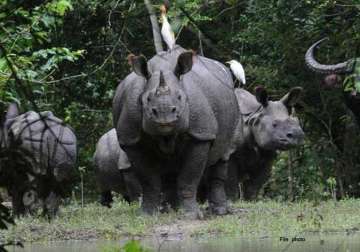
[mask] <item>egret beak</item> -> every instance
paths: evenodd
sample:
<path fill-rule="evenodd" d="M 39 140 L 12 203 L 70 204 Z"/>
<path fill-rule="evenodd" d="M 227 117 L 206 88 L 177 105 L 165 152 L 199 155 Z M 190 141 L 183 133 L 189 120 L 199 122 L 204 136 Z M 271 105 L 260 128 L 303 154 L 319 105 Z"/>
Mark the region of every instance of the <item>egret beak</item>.
<path fill-rule="evenodd" d="M 229 64 L 230 64 L 230 61 L 228 61 L 224 63 Z"/>

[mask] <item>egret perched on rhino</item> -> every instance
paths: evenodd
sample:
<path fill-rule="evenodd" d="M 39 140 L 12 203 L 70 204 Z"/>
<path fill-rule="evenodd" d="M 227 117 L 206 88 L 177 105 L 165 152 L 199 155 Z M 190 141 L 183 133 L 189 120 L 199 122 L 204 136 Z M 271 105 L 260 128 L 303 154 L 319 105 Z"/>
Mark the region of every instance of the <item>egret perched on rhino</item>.
<path fill-rule="evenodd" d="M 94 155 L 95 169 L 95 175 L 98 187 L 101 193 L 100 203 L 105 206 L 110 207 L 113 200 L 111 192 L 114 191 L 121 194 L 127 202 L 131 202 L 139 199 L 141 192 L 141 186 L 133 173 L 130 169 L 131 165 L 124 151 L 120 148 L 115 129 L 112 129 L 105 133 L 99 140 L 96 146 L 96 150 Z"/>
<path fill-rule="evenodd" d="M 163 39 L 167 45 L 168 49 L 168 50 L 172 50 L 174 48 L 175 44 L 175 35 L 167 18 L 167 9 L 165 5 L 161 5 L 160 7 L 162 24 L 161 33 Z"/>
<path fill-rule="evenodd" d="M 76 137 L 72 130 L 61 120 L 48 111 L 38 113 L 33 111 L 20 114 L 17 105 L 13 103 L 9 105 L 7 113 L 1 124 L 1 140 L 0 177 L 1 186 L 6 187 L 11 197 L 15 214 L 21 214 L 27 212 L 32 213 L 38 209 L 42 209 L 44 214 L 52 216 L 57 212 L 60 202 L 60 197 L 64 196 L 69 187 L 75 167 L 77 151 L 76 141 Z"/>
<path fill-rule="evenodd" d="M 245 85 L 246 83 L 245 72 L 243 67 L 241 63 L 235 60 L 231 60 L 227 62 L 226 63 L 230 65 L 230 68 L 232 72 L 236 78 L 239 82 L 239 87 L 241 87 Z"/>
<path fill-rule="evenodd" d="M 226 183 L 226 190 L 227 196 L 234 201 L 240 197 L 239 182 L 242 182 L 244 195 L 244 199 L 255 199 L 259 191 L 270 176 L 272 164 L 277 155 L 277 151 L 287 150 L 302 144 L 304 137 L 304 133 L 294 112 L 294 106 L 297 102 L 302 91 L 301 87 L 294 87 L 284 96 L 279 101 L 270 101 L 266 90 L 262 87 L 257 87 L 255 91 L 255 96 L 240 87 L 235 90 L 241 118 L 238 130 L 238 137 L 237 150 L 230 158 L 228 170 L 228 179 Z"/>
<path fill-rule="evenodd" d="M 315 59 L 314 54 L 315 49 L 327 38 L 325 38 L 318 41 L 311 46 L 307 51 L 305 57 L 305 61 L 307 66 L 313 71 L 318 73 L 330 75 L 337 74 L 345 74 L 346 76 L 343 87 L 344 98 L 346 106 L 352 111 L 356 119 L 359 126 L 360 126 L 360 59 L 350 59 L 346 61 L 337 64 L 329 65 L 325 65 L 320 63 Z"/>
<path fill-rule="evenodd" d="M 212 212 L 219 215 L 227 213 L 226 198 L 224 187 L 224 180 L 226 179 L 227 163 L 229 156 L 233 150 L 231 144 L 239 117 L 239 113 L 236 98 L 234 92 L 231 74 L 224 65 L 216 61 L 203 57 L 197 56 L 179 46 L 175 46 L 173 50 L 166 52 L 160 52 L 147 62 L 144 56 L 132 57 L 132 63 L 133 73 L 129 74 L 118 86 L 113 102 L 113 120 L 117 133 L 119 142 L 131 162 L 143 189 L 143 199 L 142 208 L 143 212 L 150 214 L 157 212 L 160 204 L 160 195 L 162 182 L 169 179 L 174 180 L 175 194 L 179 202 L 180 208 L 184 210 L 186 215 L 191 218 L 202 217 L 196 201 L 197 187 L 206 167 L 210 170 L 210 192 L 209 201 Z"/>

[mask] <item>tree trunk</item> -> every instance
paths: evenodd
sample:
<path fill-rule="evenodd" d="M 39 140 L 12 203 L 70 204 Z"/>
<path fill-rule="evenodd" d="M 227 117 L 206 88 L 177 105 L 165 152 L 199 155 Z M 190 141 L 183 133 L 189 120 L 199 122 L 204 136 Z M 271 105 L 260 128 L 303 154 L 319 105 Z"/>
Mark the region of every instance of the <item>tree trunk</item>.
<path fill-rule="evenodd" d="M 162 40 L 160 33 L 160 29 L 158 24 L 156 15 L 154 11 L 154 9 L 150 0 L 144 0 L 144 3 L 147 9 L 150 16 L 150 19 L 152 27 L 154 42 L 156 53 L 159 53 L 163 51 Z"/>

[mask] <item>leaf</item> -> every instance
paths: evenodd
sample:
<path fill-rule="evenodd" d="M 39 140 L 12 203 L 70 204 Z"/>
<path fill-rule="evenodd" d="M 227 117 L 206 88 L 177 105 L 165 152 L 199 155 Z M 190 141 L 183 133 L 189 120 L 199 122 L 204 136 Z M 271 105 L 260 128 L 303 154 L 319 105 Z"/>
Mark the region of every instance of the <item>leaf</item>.
<path fill-rule="evenodd" d="M 61 16 L 65 16 L 63 15 L 68 11 L 73 10 L 73 7 L 70 0 L 61 0 L 57 1 L 54 1 L 48 4 L 48 10 L 53 12 Z"/>

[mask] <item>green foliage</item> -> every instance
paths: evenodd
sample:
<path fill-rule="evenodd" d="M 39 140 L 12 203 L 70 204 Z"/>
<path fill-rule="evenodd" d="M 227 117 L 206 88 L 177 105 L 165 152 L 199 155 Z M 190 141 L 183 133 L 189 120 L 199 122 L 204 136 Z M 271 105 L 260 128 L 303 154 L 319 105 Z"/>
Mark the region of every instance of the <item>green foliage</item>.
<path fill-rule="evenodd" d="M 352 66 L 348 66 L 352 69 L 352 73 L 347 76 L 344 81 L 344 91 L 347 92 L 353 92 L 351 91 L 359 92 L 360 94 L 360 81 L 355 77 L 359 76 L 360 72 L 360 65 L 359 58 L 354 59 L 356 60 L 351 61 L 351 63 L 348 63 Z"/>
<path fill-rule="evenodd" d="M 152 250 L 146 249 L 141 245 L 141 244 L 139 240 L 128 240 L 122 247 L 118 246 L 106 246 L 101 249 L 101 252 L 149 252 Z"/>
<path fill-rule="evenodd" d="M 148 252 L 151 250 L 146 249 L 141 245 L 139 241 L 135 240 L 130 240 L 123 246 L 122 250 L 125 252 Z"/>

